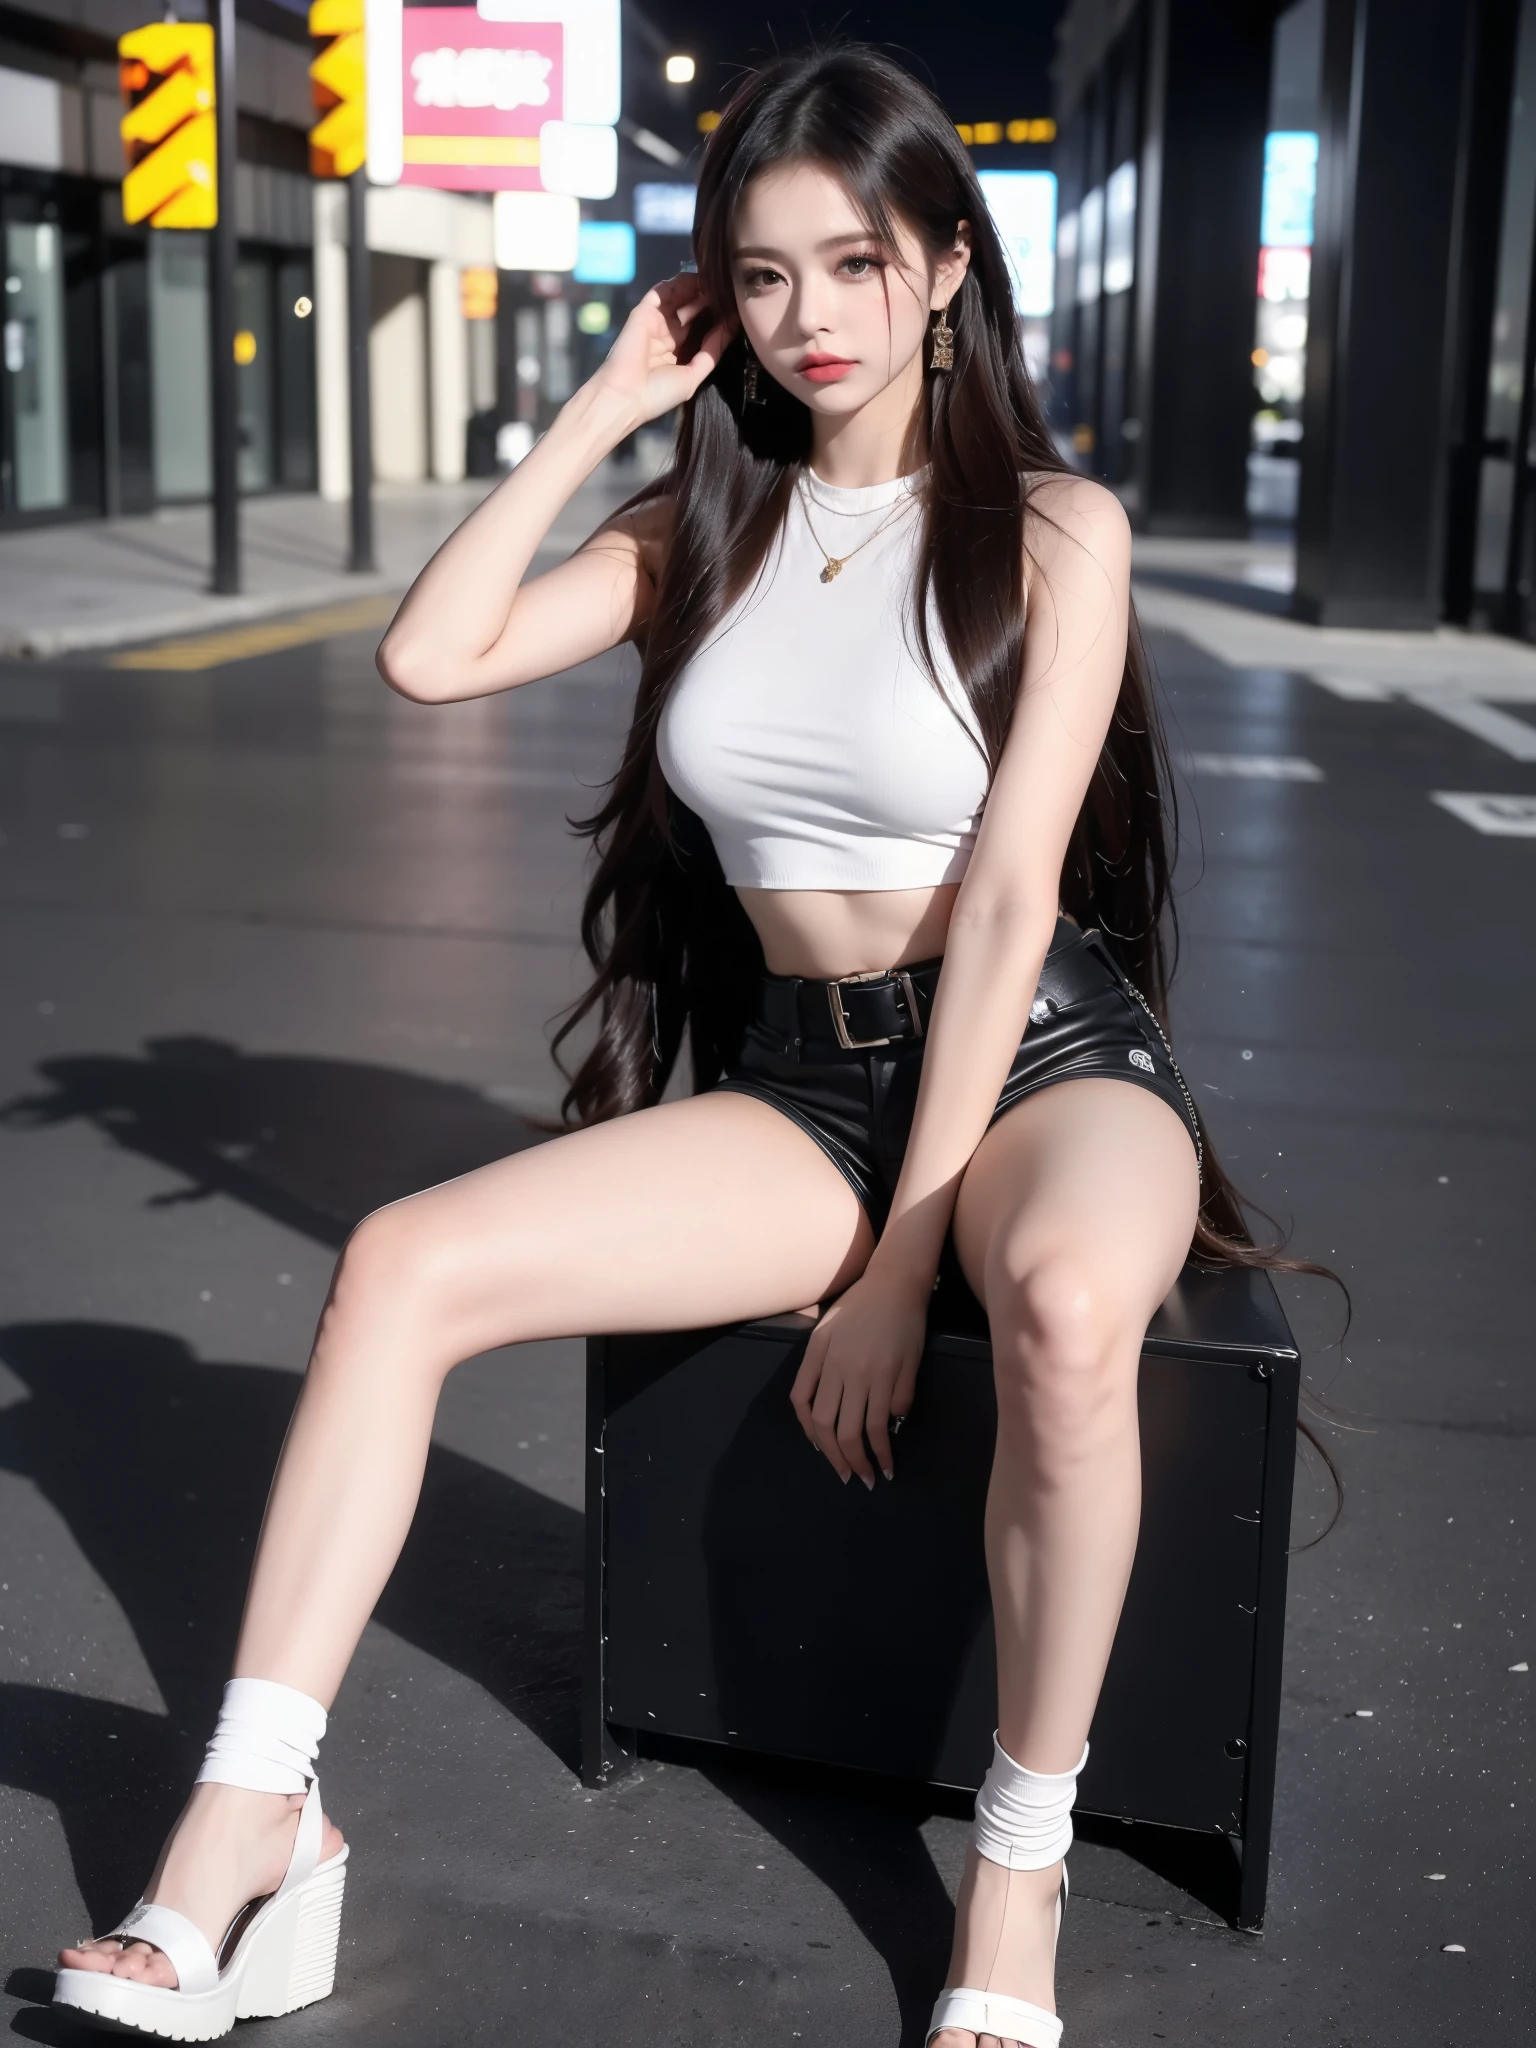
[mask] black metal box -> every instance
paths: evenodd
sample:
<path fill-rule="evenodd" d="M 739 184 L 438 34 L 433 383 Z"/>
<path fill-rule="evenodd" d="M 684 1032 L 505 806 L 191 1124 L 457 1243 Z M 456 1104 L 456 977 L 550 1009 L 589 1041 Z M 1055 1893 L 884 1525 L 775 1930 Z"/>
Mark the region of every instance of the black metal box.
<path fill-rule="evenodd" d="M 649 1732 L 974 1789 L 988 1766 L 995 1715 L 995 1667 L 981 1526 L 996 1423 L 989 1343 L 975 1302 L 954 1292 L 937 1301 L 913 1410 L 897 1441 L 895 1483 L 842 1485 L 802 1435 L 787 1398 L 811 1322 L 793 1316 L 704 1331 L 589 1342 L 587 1506 L 588 1583 L 584 1772 L 601 1785 Z M 1298 1354 L 1267 1274 L 1188 1269 L 1150 1328 L 1142 1355 L 1139 1392 L 1145 1494 L 1136 1562 L 1079 1789 L 1078 1811 L 1228 1835 L 1241 1854 L 1237 1924 L 1262 1924 L 1273 1790 L 1299 1373 Z"/>

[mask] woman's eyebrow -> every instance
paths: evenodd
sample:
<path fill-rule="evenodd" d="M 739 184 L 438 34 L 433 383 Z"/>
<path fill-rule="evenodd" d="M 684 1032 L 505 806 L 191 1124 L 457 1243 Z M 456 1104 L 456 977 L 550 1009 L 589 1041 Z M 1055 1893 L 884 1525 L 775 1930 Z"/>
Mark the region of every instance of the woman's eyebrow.
<path fill-rule="evenodd" d="M 879 239 L 868 230 L 860 229 L 843 232 L 825 239 L 814 245 L 816 252 L 824 252 L 854 242 L 865 242 Z M 767 246 L 750 245 L 733 250 L 733 260 L 742 260 L 748 258 L 764 258 L 781 261 L 787 260 L 786 252 Z"/>

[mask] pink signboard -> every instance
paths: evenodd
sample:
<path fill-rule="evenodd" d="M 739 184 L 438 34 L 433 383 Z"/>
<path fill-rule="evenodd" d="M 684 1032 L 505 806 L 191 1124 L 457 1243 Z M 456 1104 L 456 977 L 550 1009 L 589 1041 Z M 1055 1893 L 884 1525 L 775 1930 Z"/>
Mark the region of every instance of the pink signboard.
<path fill-rule="evenodd" d="M 557 23 L 500 22 L 484 19 L 474 7 L 405 7 L 403 11 L 403 183 L 467 190 L 540 189 L 538 132 L 545 122 L 561 119 L 563 103 L 563 28 Z"/>

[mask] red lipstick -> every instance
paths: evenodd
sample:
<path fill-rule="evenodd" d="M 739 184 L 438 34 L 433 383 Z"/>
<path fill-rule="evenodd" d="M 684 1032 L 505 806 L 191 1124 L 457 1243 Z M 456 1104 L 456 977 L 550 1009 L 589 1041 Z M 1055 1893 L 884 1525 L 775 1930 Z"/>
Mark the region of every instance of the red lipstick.
<path fill-rule="evenodd" d="M 817 384 L 827 384 L 841 380 L 856 366 L 856 361 L 821 352 L 808 352 L 796 366 L 796 373 Z"/>

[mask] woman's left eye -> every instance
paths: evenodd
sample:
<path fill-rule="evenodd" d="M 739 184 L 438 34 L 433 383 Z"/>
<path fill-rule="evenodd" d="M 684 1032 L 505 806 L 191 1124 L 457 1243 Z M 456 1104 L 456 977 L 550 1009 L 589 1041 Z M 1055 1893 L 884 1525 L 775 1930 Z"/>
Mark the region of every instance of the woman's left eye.
<path fill-rule="evenodd" d="M 864 277 L 883 267 L 879 258 L 871 254 L 858 254 L 843 259 L 842 268 L 851 275 L 857 277 Z"/>

